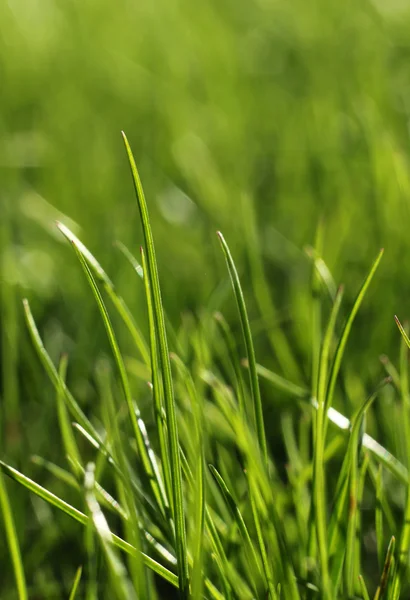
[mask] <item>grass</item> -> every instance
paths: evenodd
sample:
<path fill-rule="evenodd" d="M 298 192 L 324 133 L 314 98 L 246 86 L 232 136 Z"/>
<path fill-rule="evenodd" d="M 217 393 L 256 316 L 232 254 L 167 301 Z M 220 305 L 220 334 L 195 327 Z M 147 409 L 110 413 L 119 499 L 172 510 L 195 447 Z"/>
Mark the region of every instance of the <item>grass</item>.
<path fill-rule="evenodd" d="M 1 598 L 230 598 L 408 598 L 410 425 L 408 363 L 409 207 L 408 5 L 397 2 L 318 3 L 214 0 L 193 7 L 188 0 L 109 4 L 107 0 L 57 4 L 5 2 L 0 6 L 0 60 L 3 84 L 0 105 L 0 458 L 3 470 L 0 482 Z M 126 144 L 132 177 L 118 133 L 123 128 L 131 138 Z M 134 181 L 138 201 L 131 200 Z"/>
<path fill-rule="evenodd" d="M 67 386 L 67 356 L 55 367 L 41 339 L 27 300 L 24 301 L 26 321 L 34 347 L 55 389 L 61 441 L 67 463 L 65 469 L 38 456 L 34 460 L 65 488 L 75 490 L 76 500 L 73 505 L 2 460 L 0 464 L 3 473 L 56 509 L 85 527 L 84 563 L 79 564 L 68 596 L 139 598 L 175 593 L 182 598 L 329 598 L 400 598 L 406 586 L 408 543 L 407 509 L 399 518 L 388 488 L 408 483 L 407 467 L 366 434 L 366 417 L 377 397 L 380 403 L 394 384 L 407 403 L 407 348 L 410 343 L 405 327 L 396 319 L 402 338 L 400 376 L 386 359 L 383 364 L 390 373 L 367 399 L 363 399 L 349 421 L 332 407 L 352 325 L 383 256 L 381 250 L 364 281 L 342 327 L 339 316 L 343 309 L 342 288 L 329 296 L 329 272 L 317 250 L 313 251 L 312 306 L 316 315 L 313 345 L 319 352 L 310 392 L 257 363 L 250 322 L 235 261 L 222 234 L 218 233 L 236 301 L 246 356 L 244 360 L 223 315 L 203 312 L 200 326 L 189 333 L 194 355 L 187 360 L 181 333 L 174 335 L 175 352 L 170 356 L 167 328 L 148 208 L 130 146 L 124 136 L 143 227 L 145 249 L 141 249 L 142 265 L 135 270 L 145 290 L 150 339 L 150 357 L 145 367 L 151 372 L 152 417 L 147 428 L 131 391 L 129 368 L 99 287 L 103 288 L 141 356 L 146 360 L 145 344 L 126 305 L 96 259 L 69 229 L 58 222 L 58 228 L 70 242 L 96 302 L 113 357 L 98 372 L 102 397 L 101 414 L 85 415 Z M 268 449 L 259 378 L 268 380 L 280 393 L 294 398 L 282 436 L 288 461 L 287 475 L 281 474 L 278 460 Z M 1 503 L 19 599 L 29 597 L 11 504 L 2 482 Z M 348 436 L 339 444 L 339 432 L 327 428 L 331 421 Z M 367 531 L 374 535 L 373 547 L 365 548 Z M 80 441 L 77 431 L 92 445 L 92 454 Z M 363 510 L 364 497 L 373 521 Z M 117 377 L 111 371 L 111 361 L 116 367 Z M 399 541 L 400 554 L 396 554 L 396 537 Z M 137 264 L 127 249 L 125 255 Z M 85 513 L 74 505 L 84 505 Z M 380 562 L 385 547 L 386 559 Z"/>

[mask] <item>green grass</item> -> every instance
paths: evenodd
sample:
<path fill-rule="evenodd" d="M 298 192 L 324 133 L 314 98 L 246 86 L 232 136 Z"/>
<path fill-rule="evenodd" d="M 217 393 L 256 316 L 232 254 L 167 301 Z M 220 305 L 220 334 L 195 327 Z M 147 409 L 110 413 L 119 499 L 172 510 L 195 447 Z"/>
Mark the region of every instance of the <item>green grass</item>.
<path fill-rule="evenodd" d="M 0 529 L 1 599 L 28 598 L 231 598 L 405 598 L 409 597 L 410 505 L 410 399 L 408 369 L 408 318 L 410 239 L 408 234 L 410 194 L 408 72 L 410 10 L 406 3 L 361 0 L 352 3 L 212 0 L 194 5 L 187 0 L 123 2 L 28 3 L 18 0 L 0 5 L 0 348 Z M 118 132 L 127 130 L 126 155 Z"/>
<path fill-rule="evenodd" d="M 31 340 L 55 390 L 61 439 L 69 472 L 38 456 L 34 461 L 65 487 L 76 491 L 76 504 L 84 505 L 85 513 L 2 460 L 2 471 L 55 510 L 63 512 L 86 528 L 84 563 L 78 567 L 69 597 L 75 597 L 83 575 L 84 596 L 91 599 L 101 595 L 122 598 L 155 597 L 159 579 L 176 587 L 180 598 L 312 598 L 367 598 L 374 590 L 375 598 L 400 598 L 407 571 L 408 537 L 407 508 L 391 538 L 381 573 L 365 559 L 364 532 L 370 529 L 375 537 L 373 555 L 382 554 L 385 541 L 385 521 L 398 522 L 392 508 L 386 481 L 408 480 L 407 468 L 365 433 L 367 413 L 376 398 L 395 382 L 406 400 L 409 337 L 396 317 L 403 338 L 401 376 L 388 376 L 354 413 L 350 427 L 332 405 L 347 343 L 355 317 L 383 257 L 381 251 L 365 279 L 342 327 L 337 324 L 342 307 L 342 289 L 328 297 L 328 281 L 313 259 L 312 304 L 315 312 L 314 345 L 319 353 L 311 394 L 257 363 L 243 289 L 234 260 L 222 233 L 218 233 L 237 305 L 246 357 L 243 361 L 224 317 L 203 311 L 199 325 L 188 333 L 194 355 L 187 359 L 181 332 L 176 333 L 175 348 L 182 355 L 170 354 L 153 237 L 145 198 L 130 146 L 124 136 L 143 227 L 146 250 L 141 249 L 142 267 L 136 271 L 144 281 L 150 337 L 152 424 L 148 430 L 132 395 L 129 370 L 99 286 L 105 289 L 134 342 L 136 352 L 145 348 L 129 310 L 92 254 L 63 224 L 57 226 L 72 245 L 95 301 L 111 347 L 112 361 L 104 359 L 106 366 L 98 371 L 102 397 L 100 422 L 94 426 L 95 415 L 86 416 L 67 387 L 67 359 L 64 355 L 57 370 L 39 335 L 27 300 L 23 301 Z M 280 475 L 278 460 L 268 450 L 259 378 L 265 378 L 281 391 L 310 407 L 304 418 L 294 402 L 290 422 L 281 429 L 288 458 L 287 476 Z M 19 599 L 28 597 L 24 567 L 10 503 L 2 482 L 1 503 Z M 348 434 L 338 453 L 342 462 L 328 452 L 337 437 L 327 431 L 330 420 Z M 362 507 L 365 495 L 374 512 L 373 524 L 366 523 Z M 95 449 L 92 458 L 74 434 L 77 428 Z M 311 444 L 305 445 L 306 427 L 296 427 L 299 420 L 305 418 L 312 437 Z M 369 482 L 367 472 L 372 467 L 379 475 Z M 400 537 L 400 555 L 395 554 L 395 538 Z M 110 361 L 116 366 L 117 377 L 111 374 Z M 213 480 L 204 471 L 207 461 Z M 241 369 L 249 371 L 248 384 Z M 171 357 L 177 368 L 171 371 Z"/>

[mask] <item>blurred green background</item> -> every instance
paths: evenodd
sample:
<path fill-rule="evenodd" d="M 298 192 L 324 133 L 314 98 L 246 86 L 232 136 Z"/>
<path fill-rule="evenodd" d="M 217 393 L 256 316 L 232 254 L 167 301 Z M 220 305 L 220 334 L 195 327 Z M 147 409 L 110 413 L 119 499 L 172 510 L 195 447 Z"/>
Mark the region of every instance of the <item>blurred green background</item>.
<path fill-rule="evenodd" d="M 69 385 L 86 408 L 98 401 L 91 378 L 97 357 L 108 349 L 103 326 L 76 259 L 53 223 L 61 218 L 95 254 L 127 300 L 143 330 L 147 330 L 142 286 L 113 242 L 121 239 L 137 256 L 142 234 L 120 130 L 125 130 L 133 148 L 150 207 L 166 310 L 177 331 L 189 311 L 196 315 L 203 306 L 223 311 L 237 327 L 225 264 L 214 232 L 222 229 L 238 264 L 251 314 L 259 361 L 301 382 L 309 379 L 310 362 L 309 261 L 303 248 L 313 242 L 320 218 L 324 224 L 323 256 L 338 283 L 345 283 L 347 310 L 380 247 L 385 247 L 385 256 L 354 329 L 347 358 L 364 388 L 381 370 L 378 359 L 381 352 L 397 357 L 399 336 L 393 320 L 395 312 L 404 320 L 409 313 L 410 205 L 409 135 L 410 99 L 410 5 L 401 0 L 343 2 L 266 0 L 193 2 L 186 0 L 81 0 L 7 0 L 0 5 L 0 209 L 1 295 L 0 299 L 2 456 L 42 480 L 27 458 L 35 452 L 57 461 L 59 449 L 52 447 L 56 421 L 53 392 L 34 354 L 23 323 L 21 297 L 28 297 L 45 343 L 55 362 L 64 350 L 70 355 Z M 73 526 L 64 518 L 47 515 L 44 506 L 10 483 L 29 579 L 35 585 L 61 581 L 65 567 L 41 556 L 55 546 L 56 556 L 64 556 L 64 527 L 68 537 Z M 0 598 L 13 598 L 11 569 L 0 581 Z M 4 544 L 0 550 L 0 565 L 10 565 Z M 66 556 L 67 563 L 73 574 L 78 561 Z M 269 290 L 259 275 L 264 268 Z"/>

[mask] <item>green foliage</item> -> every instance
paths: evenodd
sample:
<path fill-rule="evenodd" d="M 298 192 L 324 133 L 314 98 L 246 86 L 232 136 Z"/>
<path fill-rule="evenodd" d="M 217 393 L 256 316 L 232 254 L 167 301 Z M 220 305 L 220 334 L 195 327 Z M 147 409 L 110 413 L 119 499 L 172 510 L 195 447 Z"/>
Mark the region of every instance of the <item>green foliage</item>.
<path fill-rule="evenodd" d="M 393 322 L 394 311 L 405 319 L 410 286 L 404 267 L 410 258 L 408 229 L 410 178 L 408 155 L 408 6 L 400 2 L 308 3 L 260 0 L 250 2 L 167 0 L 110 3 L 106 0 L 62 3 L 13 1 L 0 6 L 0 64 L 3 82 L 0 103 L 0 326 L 1 348 L 0 531 L 5 542 L 0 549 L 2 600 L 34 598 L 203 598 L 222 599 L 407 598 L 409 594 L 410 506 L 410 399 L 408 369 L 409 334 L 406 320 Z M 131 135 L 136 161 L 124 136 L 132 177 L 127 171 L 118 133 L 122 127 Z M 145 201 L 136 162 L 148 193 Z M 130 199 L 133 179 L 138 202 Z"/>

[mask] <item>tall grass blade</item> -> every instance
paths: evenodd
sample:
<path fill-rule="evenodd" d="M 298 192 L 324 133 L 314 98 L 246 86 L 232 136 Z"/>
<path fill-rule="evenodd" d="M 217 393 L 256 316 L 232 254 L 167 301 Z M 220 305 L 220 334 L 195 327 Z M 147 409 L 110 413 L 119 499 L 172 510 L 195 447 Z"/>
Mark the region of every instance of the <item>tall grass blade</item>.
<path fill-rule="evenodd" d="M 170 460 L 172 478 L 173 500 L 172 506 L 175 529 L 175 547 L 178 563 L 178 570 L 180 594 L 182 598 L 187 598 L 189 591 L 189 579 L 186 536 L 185 514 L 183 497 L 179 442 L 174 394 L 165 323 L 164 311 L 162 302 L 154 244 L 147 206 L 142 186 L 133 155 L 126 136 L 122 133 L 131 170 L 142 224 L 147 256 L 147 277 L 149 277 L 152 293 L 155 320 L 158 336 L 160 361 L 163 380 Z"/>
<path fill-rule="evenodd" d="M 268 468 L 268 459 L 266 437 L 264 425 L 263 411 L 257 372 L 255 354 L 250 325 L 245 302 L 238 274 L 228 246 L 221 232 L 217 232 L 220 241 L 227 265 L 231 280 L 233 289 L 237 304 L 240 318 L 249 367 L 250 382 L 254 411 L 255 422 L 259 447 L 266 468 Z"/>

